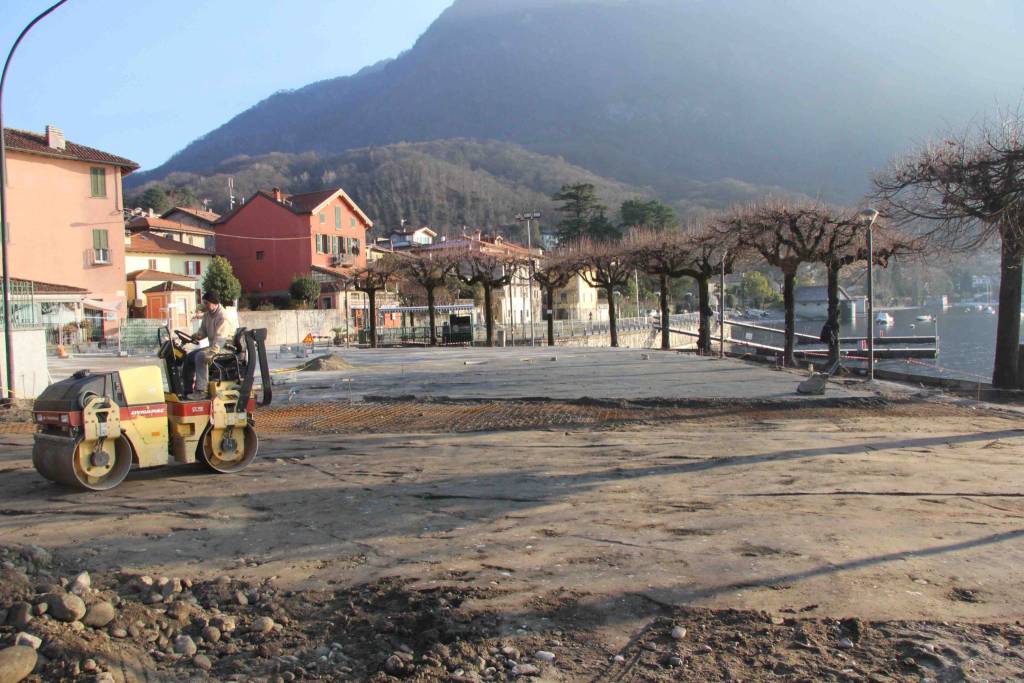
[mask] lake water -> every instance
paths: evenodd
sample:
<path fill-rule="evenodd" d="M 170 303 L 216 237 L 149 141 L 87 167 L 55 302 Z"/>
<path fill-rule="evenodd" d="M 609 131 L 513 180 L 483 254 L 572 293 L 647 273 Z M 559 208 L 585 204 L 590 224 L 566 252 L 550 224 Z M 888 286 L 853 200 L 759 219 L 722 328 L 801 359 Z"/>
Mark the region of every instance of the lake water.
<path fill-rule="evenodd" d="M 886 326 L 876 325 L 876 336 L 926 336 L 939 334 L 939 354 L 937 359 L 876 360 L 877 367 L 988 382 L 993 371 L 997 318 L 995 314 L 975 311 L 966 313 L 960 305 L 942 312 L 932 309 L 911 309 L 887 310 L 894 319 L 894 324 Z M 841 336 L 848 337 L 856 336 L 867 337 L 867 318 L 862 316 L 855 321 L 842 321 Z M 824 321 L 805 321 L 797 319 L 797 331 L 818 336 Z M 918 322 L 915 317 L 924 314 L 935 315 L 935 322 Z M 781 335 L 768 335 L 767 343 L 781 346 Z M 782 329 L 782 320 L 762 323 Z"/>

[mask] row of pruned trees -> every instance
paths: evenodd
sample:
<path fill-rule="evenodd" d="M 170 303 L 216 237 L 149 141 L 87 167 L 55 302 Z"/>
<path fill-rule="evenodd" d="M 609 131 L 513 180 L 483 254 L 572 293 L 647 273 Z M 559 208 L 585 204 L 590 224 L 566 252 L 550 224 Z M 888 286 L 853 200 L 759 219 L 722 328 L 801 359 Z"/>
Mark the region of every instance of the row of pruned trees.
<path fill-rule="evenodd" d="M 529 259 L 512 251 L 497 248 L 491 249 L 475 243 L 468 246 L 417 249 L 409 252 L 396 252 L 354 271 L 349 278 L 350 287 L 367 294 L 371 345 L 376 346 L 378 337 L 376 327 L 377 312 L 376 297 L 390 285 L 403 283 L 416 286 L 426 297 L 429 330 L 436 330 L 437 293 L 453 283 L 482 289 L 487 345 L 494 346 L 494 308 L 495 292 L 511 284 L 515 277 L 526 277 L 530 264 Z M 436 337 L 433 333 L 429 335 L 430 345 L 437 345 Z"/>
<path fill-rule="evenodd" d="M 795 313 L 794 285 L 798 269 L 805 264 L 821 264 L 829 273 L 829 323 L 838 329 L 839 305 L 839 270 L 866 257 L 865 225 L 855 212 L 818 203 L 769 200 L 710 216 L 683 227 L 635 229 L 618 241 L 583 239 L 569 242 L 537 259 L 531 270 L 528 256 L 475 243 L 464 247 L 429 248 L 393 254 L 354 273 L 350 281 L 353 288 L 368 294 L 372 344 L 376 341 L 376 294 L 400 279 L 417 286 L 425 293 L 430 329 L 436 329 L 436 291 L 454 282 L 482 289 L 487 345 L 494 344 L 494 293 L 530 271 L 541 291 L 549 345 L 554 345 L 553 311 L 556 293 L 577 277 L 603 292 L 609 304 L 609 326 L 612 346 L 618 346 L 616 292 L 625 292 L 636 270 L 658 279 L 660 294 L 661 347 L 668 350 L 670 337 L 669 294 L 673 280 L 692 277 L 698 287 L 698 349 L 711 353 L 713 312 L 709 284 L 718 274 L 767 263 L 783 272 L 785 312 L 785 363 L 794 364 Z M 875 262 L 884 266 L 892 256 L 917 249 L 914 241 L 876 227 Z M 830 354 L 838 358 L 838 336 L 830 346 Z"/>
<path fill-rule="evenodd" d="M 658 278 L 660 294 L 661 347 L 670 348 L 669 296 L 672 280 L 685 277 L 695 280 L 698 292 L 698 349 L 705 353 L 711 352 L 712 309 L 709 283 L 720 274 L 767 264 L 782 271 L 785 315 L 784 361 L 794 365 L 795 315 L 795 282 L 799 267 L 809 264 L 821 265 L 828 271 L 828 324 L 838 331 L 839 305 L 839 272 L 845 266 L 867 259 L 866 236 L 867 225 L 855 211 L 819 203 L 767 200 L 709 216 L 680 228 L 634 230 L 620 241 L 577 241 L 547 255 L 537 277 L 542 286 L 553 280 L 553 273 L 561 275 L 558 285 L 577 273 L 591 285 L 604 291 L 609 302 L 614 302 L 614 292 L 626 290 L 634 270 Z M 875 226 L 874 261 L 884 267 L 895 254 L 911 254 L 920 248 L 918 241 L 882 226 Z M 612 346 L 617 346 L 615 305 L 608 305 Z M 830 356 L 839 357 L 839 336 L 831 335 Z"/>

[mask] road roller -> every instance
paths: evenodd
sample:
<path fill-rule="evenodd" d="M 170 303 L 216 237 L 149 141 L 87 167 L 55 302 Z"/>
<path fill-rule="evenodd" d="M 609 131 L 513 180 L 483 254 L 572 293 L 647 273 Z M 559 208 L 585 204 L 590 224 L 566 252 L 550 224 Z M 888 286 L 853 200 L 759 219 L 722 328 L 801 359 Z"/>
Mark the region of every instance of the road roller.
<path fill-rule="evenodd" d="M 189 389 L 183 386 L 182 376 L 187 344 L 199 343 L 185 332 L 163 328 L 158 333 L 160 364 L 96 373 L 84 368 L 69 378 L 51 385 L 36 400 L 32 409 L 37 429 L 34 439 L 33 464 L 42 476 L 60 484 L 92 491 L 109 490 L 122 482 L 133 466 L 143 469 L 178 463 L 197 463 L 216 473 L 234 473 L 246 468 L 257 455 L 258 443 L 253 412 L 256 408 L 255 375 L 258 368 L 261 380 L 260 405 L 268 406 L 273 398 L 265 344 L 267 330 L 239 328 L 222 353 L 216 354 L 210 366 L 209 396 L 201 400 L 187 400 Z"/>

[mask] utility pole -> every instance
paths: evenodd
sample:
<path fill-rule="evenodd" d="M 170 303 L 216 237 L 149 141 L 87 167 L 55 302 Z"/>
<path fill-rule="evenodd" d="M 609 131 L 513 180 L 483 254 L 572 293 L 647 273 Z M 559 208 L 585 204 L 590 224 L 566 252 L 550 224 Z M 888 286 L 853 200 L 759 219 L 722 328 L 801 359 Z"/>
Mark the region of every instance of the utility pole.
<path fill-rule="evenodd" d="M 530 322 L 530 327 L 531 335 L 530 346 L 534 345 L 536 340 L 535 327 L 533 283 L 534 268 L 535 266 L 532 251 L 532 239 L 531 220 L 539 220 L 541 216 L 541 212 L 530 212 L 516 215 L 517 222 L 526 222 L 527 236 L 527 245 L 529 253 L 529 280 L 528 284 L 529 290 Z"/>
<path fill-rule="evenodd" d="M 15 396 L 14 385 L 14 360 L 12 336 L 11 305 L 11 288 L 8 253 L 10 240 L 6 192 L 7 180 L 5 129 L 3 123 L 3 91 L 11 61 L 19 45 L 28 32 L 45 17 L 64 4 L 68 0 L 60 0 L 37 16 L 21 31 L 7 55 L 0 80 L 0 247 L 2 247 L 2 300 L 6 367 L 6 399 L 12 402 Z"/>

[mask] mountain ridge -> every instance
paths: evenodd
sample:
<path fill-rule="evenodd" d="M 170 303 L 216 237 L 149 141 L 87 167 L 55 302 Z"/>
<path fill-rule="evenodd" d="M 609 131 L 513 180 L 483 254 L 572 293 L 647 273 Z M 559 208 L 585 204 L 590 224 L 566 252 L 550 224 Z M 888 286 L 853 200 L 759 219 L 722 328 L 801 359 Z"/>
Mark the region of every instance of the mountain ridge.
<path fill-rule="evenodd" d="M 855 201 L 867 187 L 869 173 L 917 139 L 928 137 L 946 121 L 955 126 L 988 106 L 994 96 L 1018 99 L 1024 82 L 1007 64 L 1019 63 L 1024 51 L 999 40 L 1016 11 L 1008 0 L 991 0 L 973 16 L 953 3 L 910 0 L 897 6 L 878 0 L 866 0 L 853 7 L 798 0 L 758 3 L 747 0 L 631 0 L 460 0 L 447 8 L 407 52 L 350 76 L 317 82 L 269 97 L 186 147 L 158 169 L 128 179 L 133 185 L 180 170 L 205 172 L 240 152 L 259 154 L 274 152 L 335 154 L 362 147 L 467 137 L 511 142 L 631 184 L 649 186 L 670 200 L 688 183 L 734 178 L 747 183 L 777 185 L 836 201 Z"/>

